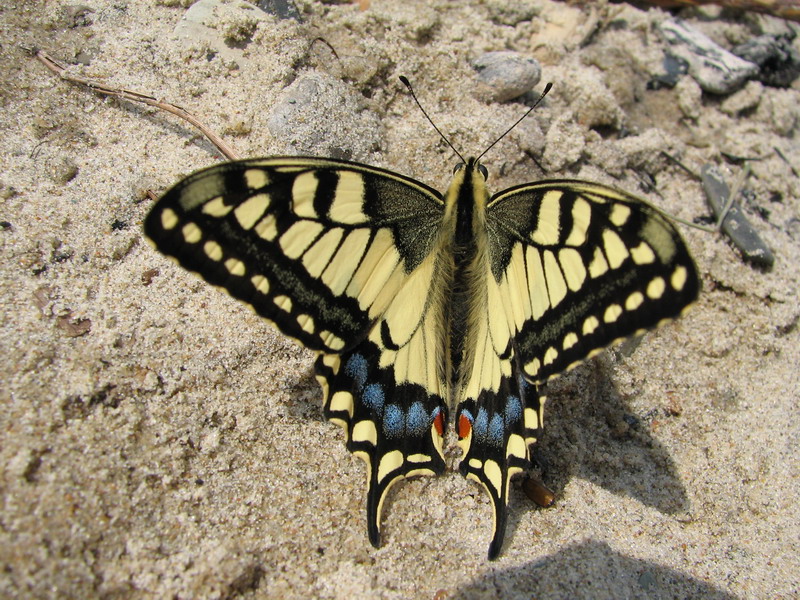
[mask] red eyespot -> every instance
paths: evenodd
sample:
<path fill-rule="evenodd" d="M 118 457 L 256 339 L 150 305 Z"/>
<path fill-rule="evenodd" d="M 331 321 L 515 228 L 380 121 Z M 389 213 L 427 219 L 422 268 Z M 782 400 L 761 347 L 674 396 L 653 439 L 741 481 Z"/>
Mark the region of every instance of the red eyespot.
<path fill-rule="evenodd" d="M 439 411 L 435 416 L 433 424 L 439 436 L 444 436 L 444 424 L 443 411 Z"/>
<path fill-rule="evenodd" d="M 470 434 L 471 430 L 471 423 L 469 419 L 463 414 L 461 414 L 459 419 L 458 428 L 458 435 L 460 439 L 464 439 Z"/>

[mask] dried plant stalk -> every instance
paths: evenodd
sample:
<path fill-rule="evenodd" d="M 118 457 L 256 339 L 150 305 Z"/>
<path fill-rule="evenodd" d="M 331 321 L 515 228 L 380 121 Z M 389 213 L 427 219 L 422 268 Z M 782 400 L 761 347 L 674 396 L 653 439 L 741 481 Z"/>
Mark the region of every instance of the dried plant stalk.
<path fill-rule="evenodd" d="M 239 158 L 237 153 L 212 130 L 186 110 L 176 105 L 158 100 L 154 97 L 139 93 L 134 91 L 110 87 L 100 82 L 70 75 L 65 72 L 65 67 L 42 50 L 31 50 L 32 54 L 43 64 L 54 73 L 69 82 L 84 86 L 98 93 L 152 106 L 175 115 L 187 121 L 203 133 L 219 150 L 228 160 L 235 160 Z"/>

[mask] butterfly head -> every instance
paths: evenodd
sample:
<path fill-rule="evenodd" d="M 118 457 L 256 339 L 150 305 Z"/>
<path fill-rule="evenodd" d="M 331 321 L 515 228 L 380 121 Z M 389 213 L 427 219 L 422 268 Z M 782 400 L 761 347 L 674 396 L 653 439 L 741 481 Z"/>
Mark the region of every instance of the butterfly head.
<path fill-rule="evenodd" d="M 471 173 L 479 172 L 485 182 L 488 178 L 488 171 L 484 165 L 479 162 L 477 158 L 471 157 L 465 162 L 460 162 L 455 165 L 453 171 L 454 175 L 465 169 Z"/>

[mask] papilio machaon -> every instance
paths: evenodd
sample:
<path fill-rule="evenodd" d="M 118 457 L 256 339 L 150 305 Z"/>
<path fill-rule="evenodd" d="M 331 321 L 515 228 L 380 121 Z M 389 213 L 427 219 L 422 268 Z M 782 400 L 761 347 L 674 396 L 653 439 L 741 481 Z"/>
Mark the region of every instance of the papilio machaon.
<path fill-rule="evenodd" d="M 694 263 L 676 230 L 657 210 L 638 198 L 601 185 L 571 180 L 550 180 L 513 187 L 490 197 L 486 187 L 486 169 L 474 158 L 458 165 L 446 194 L 391 171 L 342 160 L 300 157 L 276 157 L 229 162 L 201 170 L 180 181 L 159 200 L 145 221 L 145 232 L 162 252 L 244 302 L 286 334 L 318 354 L 314 368 L 323 390 L 325 416 L 345 428 L 348 449 L 366 462 L 368 468 L 367 521 L 370 542 L 379 546 L 381 506 L 391 485 L 403 477 L 442 473 L 445 467 L 442 448 L 448 414 L 455 408 L 455 427 L 463 453 L 460 472 L 485 486 L 494 506 L 494 532 L 488 557 L 497 557 L 503 541 L 510 476 L 530 466 L 529 448 L 542 428 L 544 398 L 538 390 L 543 383 L 618 340 L 677 317 L 698 295 L 699 283 Z"/>

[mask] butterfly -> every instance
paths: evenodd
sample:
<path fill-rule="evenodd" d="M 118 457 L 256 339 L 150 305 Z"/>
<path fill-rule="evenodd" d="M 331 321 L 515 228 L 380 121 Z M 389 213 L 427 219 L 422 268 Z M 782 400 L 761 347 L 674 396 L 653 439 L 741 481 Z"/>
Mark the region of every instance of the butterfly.
<path fill-rule="evenodd" d="M 157 249 L 249 306 L 285 334 L 316 353 L 315 372 L 323 392 L 325 417 L 345 428 L 348 450 L 367 463 L 367 532 L 372 545 L 379 547 L 382 506 L 390 487 L 405 477 L 440 474 L 445 470 L 443 442 L 450 415 L 463 453 L 458 471 L 485 487 L 493 504 L 494 527 L 488 558 L 497 558 L 503 542 L 511 476 L 530 467 L 530 449 L 543 429 L 544 383 L 619 340 L 678 317 L 700 292 L 697 272 L 687 248 L 672 224 L 653 206 L 629 194 L 585 181 L 550 180 L 516 186 L 492 195 L 487 190 L 487 169 L 474 157 L 458 164 L 446 194 L 392 171 L 343 160 L 308 157 L 273 157 L 229 162 L 194 172 L 165 193 L 148 214 L 143 229 Z"/>

